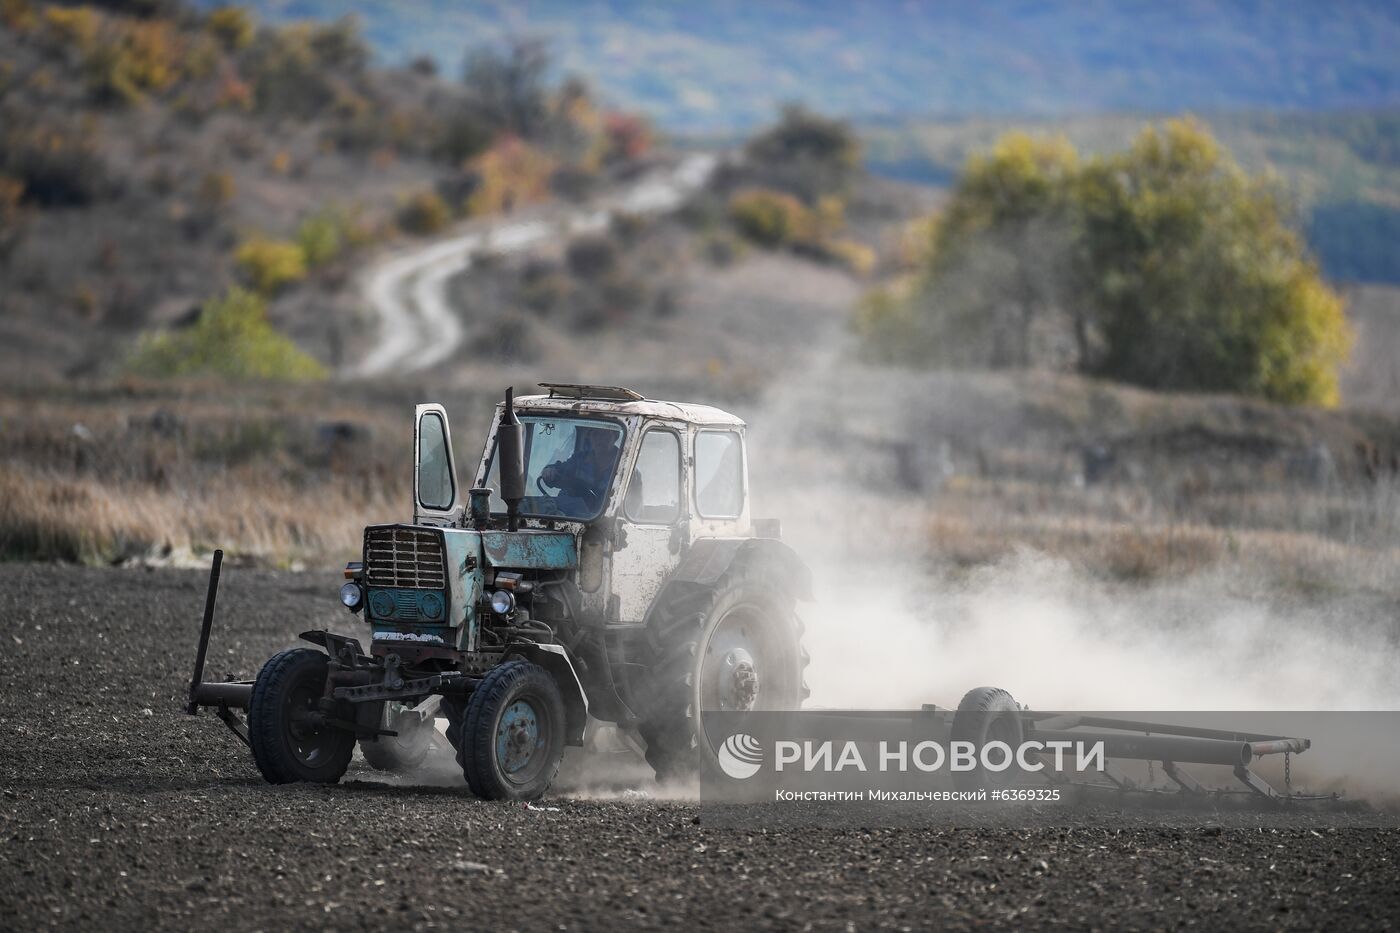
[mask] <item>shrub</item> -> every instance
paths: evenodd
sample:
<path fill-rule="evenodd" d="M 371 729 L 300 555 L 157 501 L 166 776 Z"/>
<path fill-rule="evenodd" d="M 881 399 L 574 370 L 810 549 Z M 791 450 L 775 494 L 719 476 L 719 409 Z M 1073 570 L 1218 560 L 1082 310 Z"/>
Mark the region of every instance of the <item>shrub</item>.
<path fill-rule="evenodd" d="M 441 231 L 451 221 L 452 213 L 445 201 L 436 192 L 424 190 L 416 193 L 408 197 L 399 208 L 397 219 L 398 225 L 406 232 L 418 235 L 430 235 Z"/>
<path fill-rule="evenodd" d="M 342 213 L 332 209 L 323 209 L 303 220 L 297 229 L 296 241 L 301 250 L 305 262 L 308 267 L 320 266 L 336 258 L 345 246 L 346 240 L 345 232 L 346 222 Z"/>
<path fill-rule="evenodd" d="M 580 237 L 569 243 L 566 252 L 566 259 L 569 269 L 575 276 L 585 279 L 599 279 L 615 270 L 619 263 L 619 252 L 617 246 L 606 236 L 594 235 Z"/>
<path fill-rule="evenodd" d="M 612 162 L 638 160 L 649 153 L 653 145 L 653 139 L 650 127 L 643 118 L 634 115 L 614 112 L 607 114 L 604 120 L 604 129 L 606 140 L 605 161 Z"/>
<path fill-rule="evenodd" d="M 235 262 L 241 275 L 261 294 L 269 295 L 286 285 L 300 280 L 306 276 L 306 260 L 301 247 L 295 242 L 274 240 L 256 236 L 245 241 L 235 252 Z"/>
<path fill-rule="evenodd" d="M 132 21 L 108 20 L 92 39 L 85 43 L 83 65 L 89 88 L 97 98 L 129 104 L 139 103 L 149 91 L 159 92 L 169 88 L 181 75 L 181 64 L 186 52 L 185 44 L 170 22 L 163 20 Z"/>
<path fill-rule="evenodd" d="M 236 194 L 237 189 L 235 181 L 227 171 L 213 171 L 203 175 L 199 183 L 197 194 L 197 198 L 202 205 L 211 209 L 218 209 L 227 205 Z"/>
<path fill-rule="evenodd" d="M 85 53 L 94 46 L 98 32 L 102 24 L 101 15 L 89 7 L 67 7 L 49 6 L 44 9 L 44 24 L 48 35 L 59 42 L 73 46 Z"/>
<path fill-rule="evenodd" d="M 878 258 L 874 250 L 858 241 L 847 239 L 833 239 L 823 241 L 820 248 L 825 259 L 840 265 L 855 275 L 863 277 L 870 275 L 876 267 Z"/>
<path fill-rule="evenodd" d="M 46 207 L 84 206 L 108 194 L 111 186 L 106 165 L 101 157 L 93 125 L 87 122 L 74 124 L 41 122 L 17 113 L 5 112 L 6 126 L 0 129 L 0 171 L 18 180 L 23 186 L 23 197 L 26 202 Z"/>
<path fill-rule="evenodd" d="M 256 20 L 252 12 L 242 7 L 228 5 L 211 11 L 205 21 L 205 29 L 230 50 L 239 50 L 248 47 L 252 42 L 256 32 Z"/>
<path fill-rule="evenodd" d="M 517 137 L 507 137 L 500 140 L 470 164 L 470 170 L 477 182 L 465 206 L 468 213 L 473 216 L 509 211 L 514 207 L 544 199 L 549 193 L 549 184 L 553 169 L 553 161 Z"/>
<path fill-rule="evenodd" d="M 195 324 L 185 330 L 149 335 L 141 339 L 125 365 L 130 374 L 159 378 L 210 375 L 231 379 L 299 382 L 325 378 L 326 370 L 320 363 L 300 350 L 268 322 L 264 300 L 256 294 L 235 288 L 220 297 L 206 302 Z"/>
<path fill-rule="evenodd" d="M 764 189 L 753 189 L 736 194 L 729 203 L 729 217 L 741 233 L 758 244 L 770 247 L 789 245 L 807 239 L 813 231 L 812 217 L 799 200 L 792 195 Z"/>
<path fill-rule="evenodd" d="M 784 107 L 779 123 L 750 141 L 746 150 L 753 171 L 764 184 L 794 195 L 813 205 L 823 194 L 843 194 L 860 170 L 861 150 L 857 136 L 847 122 L 827 118 L 796 105 Z"/>

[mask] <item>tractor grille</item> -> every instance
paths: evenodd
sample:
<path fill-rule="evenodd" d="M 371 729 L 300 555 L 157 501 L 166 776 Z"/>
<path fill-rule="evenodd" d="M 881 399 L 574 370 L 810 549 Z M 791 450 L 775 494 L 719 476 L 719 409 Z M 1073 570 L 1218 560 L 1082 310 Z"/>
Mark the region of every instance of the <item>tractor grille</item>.
<path fill-rule="evenodd" d="M 389 526 L 366 528 L 364 557 L 367 580 L 369 586 L 418 589 L 443 589 L 445 585 L 443 549 L 441 537 L 437 533 L 408 527 Z"/>

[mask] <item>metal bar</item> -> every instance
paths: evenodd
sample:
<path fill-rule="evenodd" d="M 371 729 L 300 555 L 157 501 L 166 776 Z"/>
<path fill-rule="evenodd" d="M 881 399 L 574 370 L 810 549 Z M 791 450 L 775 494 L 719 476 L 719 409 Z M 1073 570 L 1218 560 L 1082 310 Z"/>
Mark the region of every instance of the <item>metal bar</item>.
<path fill-rule="evenodd" d="M 1170 760 L 1178 762 L 1234 766 L 1247 764 L 1251 758 L 1248 744 L 1241 741 L 1226 741 L 1216 739 L 1071 731 L 1046 731 L 1036 730 L 1030 738 L 1044 742 L 1069 742 L 1073 748 L 1080 744 L 1091 746 L 1099 742 L 1103 743 L 1106 757 L 1157 761 Z"/>
<path fill-rule="evenodd" d="M 1261 797 L 1271 801 L 1277 802 L 1283 799 L 1267 782 L 1245 766 L 1235 766 L 1234 771 L 1236 778 Z"/>
<path fill-rule="evenodd" d="M 220 705 L 217 710 L 217 715 L 240 740 L 251 749 L 251 742 L 245 725 L 239 717 L 226 706 Z"/>
<path fill-rule="evenodd" d="M 1254 756 L 1289 753 L 1300 753 L 1310 748 L 1310 739 L 1279 739 L 1265 742 L 1250 742 L 1249 746 Z"/>
<path fill-rule="evenodd" d="M 1239 742 L 1264 742 L 1288 739 L 1284 736 L 1214 729 L 1190 726 L 1118 719 L 1107 717 L 1083 715 L 1075 715 L 1076 724 L 1087 727 L 1148 733 L 1156 735 L 1189 737 Z M 1041 722 L 1052 728 L 1057 725 L 1056 720 L 1066 715 L 1061 713 L 1027 711 L 1022 714 L 1023 718 L 1036 722 L 1038 727 Z"/>
<path fill-rule="evenodd" d="M 201 683 L 194 692 L 192 703 L 197 706 L 211 706 L 247 709 L 249 705 L 253 686 L 252 682 L 221 682 L 217 683 Z"/>
<path fill-rule="evenodd" d="M 1176 763 L 1170 760 L 1162 761 L 1163 769 L 1167 776 L 1182 788 L 1184 792 L 1192 794 L 1206 794 L 1206 788 L 1197 781 L 1189 774 L 1181 770 Z"/>
<path fill-rule="evenodd" d="M 197 651 L 193 675 L 190 683 L 189 696 L 186 712 L 191 715 L 197 714 L 199 704 L 196 698 L 196 693 L 202 681 L 215 606 L 223 553 L 222 549 L 216 549 L 213 554 L 200 638 Z"/>

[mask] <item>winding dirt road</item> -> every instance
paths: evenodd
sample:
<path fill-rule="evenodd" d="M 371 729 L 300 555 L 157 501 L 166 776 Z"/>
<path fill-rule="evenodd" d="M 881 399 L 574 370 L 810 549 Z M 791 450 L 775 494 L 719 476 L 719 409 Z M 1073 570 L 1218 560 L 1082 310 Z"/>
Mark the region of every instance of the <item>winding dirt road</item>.
<path fill-rule="evenodd" d="M 651 215 L 676 209 L 708 180 L 718 161 L 712 153 L 687 156 L 674 165 L 652 172 L 622 192 L 603 199 L 586 210 L 561 211 L 553 218 L 498 222 L 454 234 L 387 257 L 367 270 L 363 280 L 363 294 L 380 321 L 378 341 L 362 359 L 348 368 L 347 375 L 360 378 L 417 371 L 442 363 L 456 351 L 465 337 L 465 327 L 448 300 L 447 283 L 483 253 L 504 254 L 521 251 L 545 241 L 603 229 L 616 213 Z"/>

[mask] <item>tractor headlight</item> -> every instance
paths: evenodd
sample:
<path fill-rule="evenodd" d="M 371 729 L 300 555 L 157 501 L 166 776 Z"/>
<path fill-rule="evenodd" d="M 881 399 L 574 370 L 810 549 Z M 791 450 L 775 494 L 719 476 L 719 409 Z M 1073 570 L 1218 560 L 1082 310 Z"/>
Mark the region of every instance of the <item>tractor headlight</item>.
<path fill-rule="evenodd" d="M 496 613 L 503 616 L 508 615 L 514 611 L 516 604 L 515 598 L 513 594 L 505 590 L 497 590 L 491 596 L 490 603 L 492 610 Z"/>
<path fill-rule="evenodd" d="M 363 591 L 357 582 L 351 581 L 343 584 L 340 590 L 340 598 L 344 606 L 353 612 L 359 611 L 363 601 Z"/>

